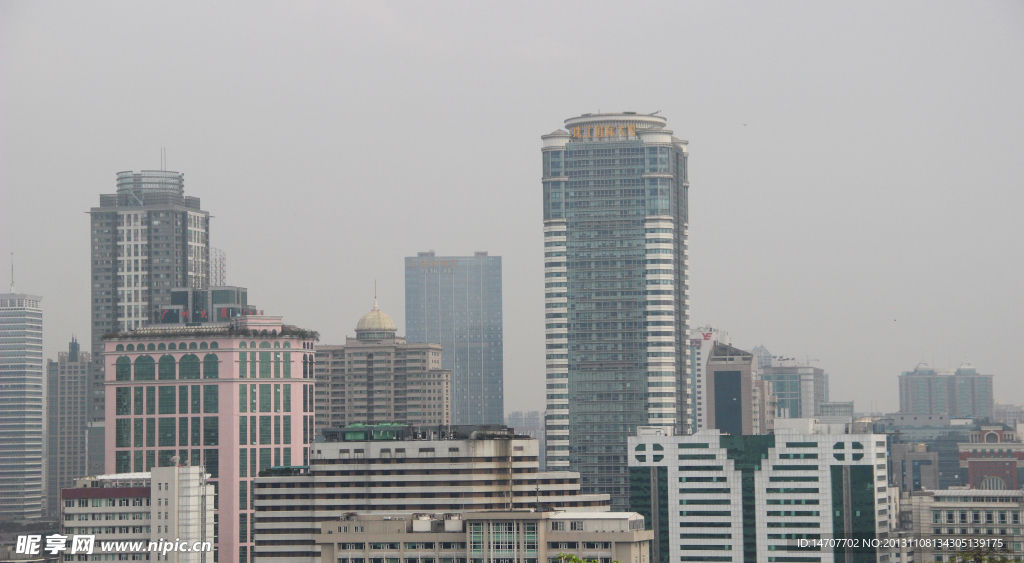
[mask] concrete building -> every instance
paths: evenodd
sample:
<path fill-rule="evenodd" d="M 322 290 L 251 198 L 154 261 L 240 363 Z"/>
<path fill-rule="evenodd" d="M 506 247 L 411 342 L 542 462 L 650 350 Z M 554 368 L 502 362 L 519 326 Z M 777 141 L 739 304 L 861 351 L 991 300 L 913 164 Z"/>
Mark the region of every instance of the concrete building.
<path fill-rule="evenodd" d="M 995 402 L 993 410 L 993 422 L 999 422 L 1015 428 L 1020 423 L 1024 422 L 1024 406 Z"/>
<path fill-rule="evenodd" d="M 236 318 L 262 314 L 254 306 L 248 303 L 248 293 L 247 288 L 235 286 L 213 286 L 206 288 L 182 288 L 172 289 L 170 293 L 170 303 L 156 308 L 153 315 L 152 324 L 186 324 L 191 323 L 228 322 Z"/>
<path fill-rule="evenodd" d="M 912 444 L 925 443 L 928 451 L 937 453 L 939 478 L 939 490 L 963 485 L 967 483 L 967 471 L 961 468 L 959 444 L 970 441 L 970 433 L 973 426 L 954 425 L 948 415 L 904 414 L 896 413 L 886 416 L 881 420 L 885 433 L 891 435 L 894 443 Z"/>
<path fill-rule="evenodd" d="M 405 259 L 405 308 L 408 343 L 436 343 L 441 345 L 441 367 L 451 372 L 451 404 L 453 424 L 501 424 L 504 411 L 503 383 L 502 259 L 498 256 L 489 256 L 487 252 L 477 252 L 472 256 L 451 256 L 437 257 L 432 250 Z"/>
<path fill-rule="evenodd" d="M 345 345 L 317 345 L 316 350 L 316 390 L 315 403 L 318 428 L 342 427 L 354 424 L 394 423 L 399 424 L 452 424 L 451 371 L 442 367 L 443 350 L 439 344 L 423 343 L 407 343 L 405 338 L 396 335 L 397 330 L 390 316 L 380 310 L 375 297 L 373 308 L 357 322 L 355 338 L 347 337 Z"/>
<path fill-rule="evenodd" d="M 952 417 L 966 417 L 980 419 L 990 418 L 994 415 L 993 400 L 992 375 L 979 374 L 976 368 L 966 361 L 955 370 L 937 370 L 922 361 L 913 371 L 901 373 L 899 380 L 900 412 L 904 414 L 926 414 L 937 415 L 946 414 Z"/>
<path fill-rule="evenodd" d="M 82 352 L 76 339 L 72 338 L 67 352 L 60 352 L 56 361 L 50 360 L 47 364 L 47 468 L 46 483 L 47 511 L 51 516 L 60 512 L 60 490 L 71 486 L 76 478 L 87 475 L 87 428 L 90 400 L 90 385 L 93 369 L 89 352 Z"/>
<path fill-rule="evenodd" d="M 540 472 L 537 459 L 538 442 L 500 426 L 434 426 L 376 425 L 324 430 L 325 442 L 316 442 L 308 468 L 282 469 L 260 477 L 255 485 L 257 561 L 261 563 L 319 562 L 321 555 L 316 540 L 326 522 L 334 522 L 350 513 L 401 514 L 528 510 L 541 505 L 567 511 L 608 512 L 608 495 L 581 494 L 579 474 L 564 471 Z"/>
<path fill-rule="evenodd" d="M 715 343 L 720 343 L 732 346 L 732 341 L 729 333 L 709 325 L 690 330 L 688 369 L 689 375 L 688 406 L 691 413 L 689 427 L 694 432 L 708 427 L 706 419 L 708 406 L 706 397 L 707 383 L 705 379 L 706 363 Z"/>
<path fill-rule="evenodd" d="M 98 360 L 104 352 L 103 335 L 142 327 L 158 317 L 157 310 L 171 304 L 171 290 L 180 287 L 204 288 L 209 286 L 209 213 L 201 209 L 199 198 L 184 195 L 184 174 L 168 171 L 117 172 L 117 193 L 100 195 L 100 205 L 91 209 L 90 261 L 91 265 L 91 355 Z M 89 473 L 102 473 L 105 455 L 104 431 L 105 403 L 103 362 L 96 361 L 91 387 Z"/>
<path fill-rule="evenodd" d="M 44 396 L 43 353 L 43 315 L 40 296 L 14 292 L 12 280 L 11 293 L 0 294 L 0 387 L 3 391 L 4 408 L 0 408 L 0 505 L 0 519 L 37 519 L 43 515 L 45 462 L 44 457 Z"/>
<path fill-rule="evenodd" d="M 307 465 L 316 426 L 313 413 L 314 344 L 318 333 L 283 324 L 280 317 L 246 316 L 227 323 L 202 324 L 197 326 L 157 325 L 105 335 L 107 445 L 106 465 L 112 473 L 144 472 L 174 465 L 174 457 L 193 466 L 204 466 L 218 495 L 218 561 L 236 563 L 250 558 L 253 477 L 273 466 Z"/>
<path fill-rule="evenodd" d="M 820 405 L 829 401 L 828 388 L 828 376 L 823 369 L 810 366 L 793 359 L 779 359 L 773 358 L 770 365 L 759 368 L 759 375 L 762 380 L 771 382 L 773 391 L 777 398 L 778 418 L 805 418 L 819 416 Z"/>
<path fill-rule="evenodd" d="M 469 561 L 502 561 L 521 563 L 555 562 L 560 554 L 577 555 L 585 560 L 601 563 L 646 563 L 650 562 L 649 547 L 653 533 L 644 529 L 644 518 L 636 513 L 544 511 L 479 512 L 402 515 L 351 515 L 334 522 L 326 522 L 315 538 L 321 554 L 319 563 L 354 563 L 377 559 L 402 561 L 406 563 L 465 563 Z"/>
<path fill-rule="evenodd" d="M 545 273 L 546 401 L 547 467 L 580 471 L 586 493 L 610 493 L 615 510 L 627 509 L 630 485 L 625 468 L 627 439 L 639 425 L 670 426 L 681 432 L 689 429 L 687 338 L 689 333 L 687 141 L 674 138 L 663 116 L 627 113 L 587 114 L 565 120 L 565 127 L 541 137 Z"/>
<path fill-rule="evenodd" d="M 751 353 L 720 343 L 714 343 L 705 369 L 707 413 L 706 422 L 707 429 L 718 429 L 725 433 L 735 435 L 746 435 L 767 434 L 774 430 L 776 407 L 771 385 L 759 379 L 754 357 Z"/>
<path fill-rule="evenodd" d="M 505 425 L 510 428 L 514 429 L 517 435 L 525 435 L 539 440 L 539 464 L 541 468 L 546 468 L 545 449 L 544 418 L 541 411 L 514 411 L 506 414 L 505 419 Z"/>
<path fill-rule="evenodd" d="M 883 562 L 888 557 L 873 550 L 798 549 L 795 538 L 886 538 L 888 531 L 885 436 L 869 434 L 825 434 L 723 435 L 718 430 L 705 430 L 689 436 L 672 436 L 663 431 L 639 430 L 640 436 L 630 437 L 630 470 L 636 492 L 634 507 L 650 522 L 653 518 L 655 537 L 664 539 L 651 559 L 660 563 L 696 561 L 808 561 L 827 563 Z"/>
<path fill-rule="evenodd" d="M 73 487 L 60 490 L 61 534 L 71 537 L 75 535 L 94 535 L 95 540 L 93 555 L 73 555 L 66 551 L 63 560 L 111 560 L 132 558 L 175 563 L 211 563 L 216 560 L 215 515 L 215 491 L 203 467 L 172 466 L 154 468 L 148 472 L 101 475 L 77 479 Z M 166 554 L 136 553 L 102 550 L 103 542 L 140 541 L 149 548 L 150 542 L 175 541 L 179 539 L 187 543 L 190 551 L 170 551 Z M 198 550 L 192 551 L 195 542 L 209 542 L 209 547 L 197 546 Z"/>
<path fill-rule="evenodd" d="M 1024 509 L 1024 491 L 1019 490 L 1005 491 L 953 489 L 924 491 L 913 494 L 910 498 L 913 514 L 913 536 L 917 543 L 915 561 L 942 563 L 948 561 L 958 551 L 947 543 L 935 541 L 966 537 L 989 540 L 1002 540 L 1007 561 L 1020 561 L 1022 557 L 1022 527 L 1021 514 Z"/>
<path fill-rule="evenodd" d="M 939 488 L 939 461 L 938 452 L 928 450 L 927 443 L 894 443 L 889 445 L 889 485 L 903 492 L 908 493 L 924 490 L 933 490 Z"/>

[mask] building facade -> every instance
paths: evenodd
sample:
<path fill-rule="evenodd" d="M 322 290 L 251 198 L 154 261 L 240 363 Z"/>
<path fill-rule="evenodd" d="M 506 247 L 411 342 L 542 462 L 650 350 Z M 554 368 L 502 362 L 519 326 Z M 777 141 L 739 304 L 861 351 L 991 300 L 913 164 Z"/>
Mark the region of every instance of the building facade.
<path fill-rule="evenodd" d="M 76 478 L 87 475 L 87 428 L 92 370 L 91 354 L 80 351 L 79 343 L 73 337 L 67 352 L 60 352 L 56 361 L 50 360 L 47 364 L 47 458 L 46 493 L 49 514 L 58 514 L 60 507 L 60 490 L 71 486 Z"/>
<path fill-rule="evenodd" d="M 321 560 L 316 534 L 327 531 L 325 522 L 334 522 L 351 512 L 376 514 L 527 510 L 542 505 L 558 509 L 585 512 L 608 512 L 608 495 L 581 494 L 579 473 L 539 471 L 537 441 L 500 426 L 433 426 L 377 425 L 325 430 L 326 442 L 316 442 L 309 469 L 284 470 L 281 475 L 261 476 L 256 484 L 256 534 L 258 563 L 310 563 Z"/>
<path fill-rule="evenodd" d="M 380 310 L 375 298 L 373 309 L 357 322 L 355 338 L 347 337 L 345 345 L 318 345 L 316 349 L 316 412 L 318 428 L 342 427 L 354 424 L 394 423 L 399 424 L 452 424 L 451 371 L 443 368 L 443 351 L 440 345 L 427 343 L 408 343 L 400 336 L 390 316 Z"/>
<path fill-rule="evenodd" d="M 706 417 L 707 413 L 706 396 L 707 383 L 705 379 L 706 362 L 714 344 L 719 342 L 728 345 L 732 344 L 730 334 L 710 325 L 692 329 L 690 333 L 688 362 L 689 380 L 689 396 L 691 416 L 689 426 L 692 432 L 707 428 Z"/>
<path fill-rule="evenodd" d="M 44 395 L 43 352 L 43 314 L 40 296 L 13 292 L 12 286 L 12 293 L 0 294 L 0 386 L 3 390 L 4 408 L 0 408 L 0 471 L 0 519 L 38 519 L 43 515 L 44 493 Z"/>
<path fill-rule="evenodd" d="M 638 425 L 661 425 L 687 431 L 690 418 L 687 395 L 688 277 L 688 209 L 687 142 L 674 137 L 664 117 L 627 112 L 615 114 L 587 114 L 565 120 L 565 129 L 542 136 L 547 414 L 547 467 L 580 471 L 586 492 L 610 494 L 615 510 L 626 510 L 629 498 L 626 441 Z"/>
<path fill-rule="evenodd" d="M 960 467 L 967 469 L 967 484 L 974 489 L 992 490 L 1019 489 L 1024 485 L 1024 445 L 1015 430 L 1003 424 L 981 424 L 969 432 L 970 441 L 959 445 Z"/>
<path fill-rule="evenodd" d="M 557 561 L 559 554 L 576 555 L 587 561 L 602 563 L 646 563 L 650 562 L 649 547 L 653 533 L 645 529 L 643 516 L 634 513 L 545 511 L 439 513 L 435 514 L 397 515 L 352 515 L 334 522 L 326 522 L 315 540 L 321 551 L 320 563 L 354 563 L 377 559 L 402 561 L 406 563 L 465 563 L 469 561 L 506 561 L 510 563 L 537 563 Z"/>
<path fill-rule="evenodd" d="M 218 498 L 218 562 L 243 563 L 251 558 L 253 509 L 252 500 L 253 478 L 274 466 L 307 465 L 315 430 L 313 399 L 315 333 L 281 323 L 281 317 L 251 316 L 224 323 L 193 326 L 157 325 L 106 335 L 106 444 L 106 465 L 111 473 L 147 472 L 156 467 L 169 467 L 186 461 L 193 466 L 204 466 Z"/>
<path fill-rule="evenodd" d="M 774 430 L 776 406 L 771 384 L 758 378 L 755 355 L 722 343 L 716 342 L 712 347 L 705 369 L 706 425 L 707 429 L 718 429 L 725 433 L 733 435 L 748 435 L 767 434 Z"/>
<path fill-rule="evenodd" d="M 1024 555 L 1022 548 L 1022 513 L 1024 509 L 1024 491 L 1018 490 L 1001 491 L 953 489 L 925 491 L 915 494 L 910 498 L 913 514 L 913 537 L 919 541 L 915 556 L 916 561 L 941 563 L 951 561 L 951 557 L 957 554 L 957 550 L 949 547 L 949 542 L 942 543 L 935 541 L 966 537 L 990 540 L 1001 540 L 1005 550 L 1006 561 L 1020 561 Z"/>
<path fill-rule="evenodd" d="M 928 451 L 927 443 L 894 443 L 889 445 L 889 485 L 907 493 L 924 490 L 933 490 L 939 488 L 939 460 L 937 451 Z"/>
<path fill-rule="evenodd" d="M 100 206 L 90 209 L 91 223 L 91 353 L 94 358 L 101 358 L 104 351 L 103 335 L 141 327 L 158 318 L 157 310 L 171 304 L 171 289 L 185 287 L 204 288 L 209 285 L 209 213 L 201 209 L 199 198 L 184 195 L 183 173 L 166 171 L 117 172 L 117 192 L 100 196 Z M 105 401 L 103 362 L 96 361 L 91 388 L 89 473 L 102 473 L 105 454 L 104 436 Z"/>
<path fill-rule="evenodd" d="M 652 500 L 662 504 L 654 537 L 671 536 L 665 543 L 669 553 L 661 552 L 661 562 L 760 561 L 823 563 L 876 563 L 888 559 L 873 549 L 801 549 L 795 540 L 822 538 L 884 539 L 888 533 L 885 436 L 870 434 L 795 434 L 726 436 L 715 430 L 705 430 L 685 437 L 649 432 L 630 438 L 630 470 L 638 493 L 633 504 L 650 521 Z"/>
<path fill-rule="evenodd" d="M 87 555 L 94 561 L 133 558 L 174 563 L 212 563 L 217 541 L 215 527 L 215 492 L 203 467 L 172 466 L 154 468 L 149 472 L 100 475 L 75 480 L 74 486 L 59 491 L 61 534 L 70 537 L 77 535 L 94 535 L 95 539 L 93 555 Z M 141 542 L 150 549 L 162 540 L 166 542 L 185 541 L 189 551 L 169 551 L 165 554 L 112 552 L 101 549 L 104 542 Z M 64 561 L 81 560 L 83 556 L 65 552 Z"/>
<path fill-rule="evenodd" d="M 926 414 L 937 415 L 946 414 L 955 417 L 984 419 L 992 417 L 994 413 L 992 375 L 979 374 L 974 366 L 965 362 L 955 370 L 937 370 L 922 361 L 913 371 L 901 373 L 899 380 L 900 412 L 904 414 Z"/>
<path fill-rule="evenodd" d="M 794 360 L 781 360 L 773 359 L 771 365 L 759 368 L 759 379 L 770 382 L 777 399 L 777 413 L 780 418 L 808 418 L 820 415 L 820 405 L 829 401 L 828 386 L 828 376 L 823 369 L 810 366 Z"/>
<path fill-rule="evenodd" d="M 452 424 L 501 424 L 504 411 L 503 386 L 502 258 L 478 251 L 474 256 L 457 256 L 437 257 L 432 250 L 405 259 L 405 306 L 408 343 L 439 343 L 442 349 L 442 368 L 452 373 Z"/>
<path fill-rule="evenodd" d="M 248 303 L 248 288 L 233 286 L 211 286 L 206 288 L 179 288 L 170 290 L 170 304 L 162 305 L 154 310 L 152 324 L 224 323 L 243 316 L 261 315 L 260 311 Z"/>

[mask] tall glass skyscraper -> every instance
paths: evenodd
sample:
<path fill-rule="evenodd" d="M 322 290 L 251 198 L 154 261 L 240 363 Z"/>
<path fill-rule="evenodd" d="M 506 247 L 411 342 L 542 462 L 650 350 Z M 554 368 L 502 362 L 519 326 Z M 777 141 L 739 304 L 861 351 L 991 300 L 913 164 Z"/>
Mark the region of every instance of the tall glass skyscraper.
<path fill-rule="evenodd" d="M 629 486 L 627 439 L 639 426 L 670 426 L 682 434 L 690 430 L 687 392 L 688 280 L 687 240 L 688 216 L 687 142 L 674 138 L 663 117 L 626 112 L 611 114 L 585 114 L 565 121 L 566 129 L 542 136 L 547 408 L 546 416 L 547 468 L 580 471 L 584 493 L 610 493 L 614 510 L 629 509 Z"/>
<path fill-rule="evenodd" d="M 442 368 L 452 372 L 451 403 L 453 424 L 504 424 L 503 385 L 502 258 L 478 251 L 474 256 L 436 257 L 433 251 L 418 253 L 417 257 L 405 258 L 407 343 L 437 343 L 442 345 Z"/>

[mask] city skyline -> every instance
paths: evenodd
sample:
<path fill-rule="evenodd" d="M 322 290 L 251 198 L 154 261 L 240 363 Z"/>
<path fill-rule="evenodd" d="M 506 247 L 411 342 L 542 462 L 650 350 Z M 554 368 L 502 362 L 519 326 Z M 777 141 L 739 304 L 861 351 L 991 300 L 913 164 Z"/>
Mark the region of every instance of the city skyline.
<path fill-rule="evenodd" d="M 543 303 L 541 235 L 528 227 L 539 222 L 535 138 L 568 114 L 625 109 L 670 115 L 698 158 L 690 239 L 692 323 L 728 327 L 739 349 L 762 344 L 798 357 L 811 354 L 829 368 L 831 397 L 891 411 L 897 409 L 897 375 L 924 360 L 936 368 L 954 368 L 967 360 L 994 376 L 995 392 L 1007 402 L 1024 403 L 1024 390 L 1010 385 L 1022 375 L 1010 353 L 1024 304 L 1012 283 L 1021 274 L 1024 234 L 1010 211 L 1018 208 L 1022 122 L 1021 40 L 1012 23 L 1021 21 L 1019 4 L 930 5 L 928 21 L 906 6 L 774 8 L 750 6 L 746 15 L 692 3 L 666 7 L 665 14 L 686 40 L 659 63 L 644 61 L 641 71 L 657 75 L 663 63 L 675 69 L 664 81 L 638 88 L 608 70 L 642 58 L 643 47 L 619 38 L 617 17 L 600 5 L 583 18 L 596 33 L 572 40 L 556 22 L 582 17 L 558 6 L 545 24 L 494 8 L 475 8 L 472 15 L 505 23 L 475 32 L 456 13 L 360 7 L 346 19 L 344 8 L 309 7 L 314 12 L 246 14 L 228 31 L 219 24 L 238 15 L 228 8 L 208 7 L 201 24 L 188 11 L 131 6 L 121 10 L 49 9 L 44 5 L 4 5 L 1 34 L 20 49 L 3 49 L 5 114 L 0 253 L 17 252 L 19 286 L 47 296 L 44 358 L 55 358 L 68 336 L 87 332 L 87 211 L 111 187 L 117 170 L 160 170 L 159 148 L 168 147 L 168 168 L 185 173 L 189 190 L 213 214 L 211 241 L 232 257 L 231 281 L 247 280 L 260 307 L 321 331 L 325 341 L 340 341 L 363 309 L 374 277 L 402 328 L 402 277 L 397 258 L 431 246 L 459 256 L 484 248 L 504 258 L 506 410 L 535 410 L 543 405 L 543 335 L 537 333 L 539 303 Z M 429 132 L 439 138 L 398 168 L 393 190 L 354 190 L 347 186 L 370 185 L 385 162 L 372 148 L 398 132 Z M 139 47 L 130 51 L 96 35 L 101 11 Z M 367 76 L 383 88 L 364 89 L 314 72 L 326 65 Z M 608 76 L 573 99 L 552 101 L 546 84 L 577 84 L 597 76 Z M 373 244 L 349 244 L 338 260 L 324 260 L 323 248 L 333 240 L 356 241 L 372 231 Z M 397 46 L 343 61 L 330 54 L 393 40 Z M 586 63 L 568 70 L 546 56 L 555 51 L 586 54 Z M 272 275 L 272 255 L 302 266 L 302 276 Z M 25 212 L 44 194 L 51 229 L 37 230 L 38 214 Z M 176 50 L 177 28 L 194 26 L 194 44 Z M 277 21 L 288 21 L 271 42 L 253 31 Z M 775 29 L 760 22 L 787 13 L 795 23 Z M 336 32 L 349 19 L 364 21 L 366 31 Z M 136 69 L 130 90 L 119 87 L 123 68 Z M 825 42 L 814 22 L 838 26 Z M 482 143 L 459 144 L 468 130 L 484 138 Z M 421 73 L 449 57 L 436 77 Z M 266 88 L 267 75 L 280 78 L 281 88 Z M 454 70 L 482 68 L 467 80 Z M 336 175 L 336 158 L 346 167 L 344 180 Z M 293 148 L 276 139 L 298 139 Z"/>

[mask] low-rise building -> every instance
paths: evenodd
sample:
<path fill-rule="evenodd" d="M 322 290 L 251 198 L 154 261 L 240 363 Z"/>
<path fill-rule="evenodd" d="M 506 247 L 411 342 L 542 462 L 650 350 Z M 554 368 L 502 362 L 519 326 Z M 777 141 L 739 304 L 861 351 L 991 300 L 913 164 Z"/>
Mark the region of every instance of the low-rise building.
<path fill-rule="evenodd" d="M 1022 558 L 1022 513 L 1024 509 L 1024 490 L 1005 491 L 962 489 L 922 491 L 911 495 L 914 538 L 918 541 L 916 561 L 941 563 L 949 560 L 956 550 L 936 541 L 965 536 L 982 539 L 1001 540 L 1009 559 L 1019 562 Z"/>
<path fill-rule="evenodd" d="M 194 542 L 210 542 L 215 547 L 215 489 L 207 480 L 210 476 L 203 467 L 174 467 L 155 467 L 149 472 L 102 475 L 76 479 L 75 487 L 61 490 L 61 533 L 66 536 L 95 535 L 95 546 L 91 560 L 115 559 L 119 557 L 167 561 L 174 563 L 213 563 L 215 554 L 212 550 L 184 551 L 171 551 L 156 557 L 149 553 L 132 554 L 103 552 L 100 548 L 104 542 L 154 542 L 183 540 L 191 547 Z M 65 553 L 64 561 L 81 556 Z"/>
<path fill-rule="evenodd" d="M 636 513 L 602 512 L 535 511 L 512 511 L 391 515 L 351 515 L 336 521 L 325 522 L 315 539 L 321 554 L 319 563 L 359 563 L 396 560 L 406 563 L 460 563 L 485 561 L 527 563 L 555 563 L 559 554 L 569 554 L 600 563 L 648 563 L 653 532 L 645 529 L 643 516 Z"/>
<path fill-rule="evenodd" d="M 315 443 L 308 468 L 285 468 L 264 473 L 256 480 L 255 496 L 256 516 L 255 528 L 256 560 L 260 563 L 314 563 L 322 557 L 315 540 L 324 522 L 334 522 L 350 513 L 399 514 L 529 510 L 538 506 L 576 512 L 608 512 L 611 499 L 605 494 L 581 494 L 578 472 L 541 472 L 538 466 L 538 441 L 500 426 L 437 426 L 361 425 L 323 431 L 327 442 Z"/>

